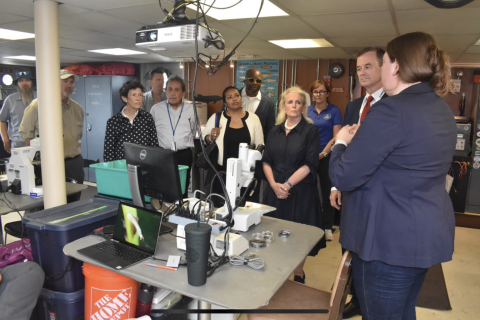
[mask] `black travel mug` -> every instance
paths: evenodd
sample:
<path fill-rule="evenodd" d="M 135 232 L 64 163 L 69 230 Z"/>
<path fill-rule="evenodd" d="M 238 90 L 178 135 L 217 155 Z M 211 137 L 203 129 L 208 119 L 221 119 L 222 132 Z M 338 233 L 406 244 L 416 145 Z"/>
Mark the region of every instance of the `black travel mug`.
<path fill-rule="evenodd" d="M 211 225 L 204 223 L 192 223 L 185 226 L 186 244 L 187 263 L 188 283 L 193 286 L 203 286 L 206 282 L 208 261 L 210 245 Z"/>

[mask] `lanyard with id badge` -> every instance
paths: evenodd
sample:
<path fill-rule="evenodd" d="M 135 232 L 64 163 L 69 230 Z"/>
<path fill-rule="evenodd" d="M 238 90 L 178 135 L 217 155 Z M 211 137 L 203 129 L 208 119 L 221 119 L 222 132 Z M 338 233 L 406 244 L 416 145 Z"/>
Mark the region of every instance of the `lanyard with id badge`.
<path fill-rule="evenodd" d="M 182 113 L 183 113 L 184 104 L 182 101 L 182 105 L 179 117 L 177 120 L 175 127 L 175 129 L 173 126 L 169 110 L 169 106 L 170 106 L 167 101 L 167 110 L 169 117 L 170 122 L 173 135 L 173 140 L 175 137 L 175 133 L 179 122 L 181 118 Z M 177 151 L 176 143 L 177 142 L 173 141 L 171 143 L 171 150 L 173 151 Z"/>

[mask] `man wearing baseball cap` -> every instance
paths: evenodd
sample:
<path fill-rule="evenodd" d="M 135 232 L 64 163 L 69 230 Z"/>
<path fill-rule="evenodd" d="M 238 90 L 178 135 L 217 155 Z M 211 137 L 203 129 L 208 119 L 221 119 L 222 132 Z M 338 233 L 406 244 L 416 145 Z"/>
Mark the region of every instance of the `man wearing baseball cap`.
<path fill-rule="evenodd" d="M 79 183 L 83 183 L 84 179 L 83 162 L 83 158 L 81 154 L 81 141 L 84 119 L 84 113 L 82 107 L 70 97 L 74 89 L 74 83 L 79 77 L 71 73 L 67 70 L 60 70 L 61 88 L 61 97 L 63 120 L 63 135 L 65 166 L 65 177 L 74 179 Z M 38 105 L 38 100 L 36 99 L 25 109 L 24 117 L 19 130 L 20 137 L 24 140 L 27 145 L 30 145 L 30 140 L 39 136 Z"/>
<path fill-rule="evenodd" d="M 5 100 L 2 108 L 0 112 L 0 132 L 3 142 L 5 150 L 9 153 L 11 153 L 11 148 L 24 147 L 26 144 L 20 137 L 18 132 L 20 124 L 22 121 L 25 109 L 36 97 L 35 84 L 35 79 L 30 71 L 26 70 L 22 70 L 15 73 L 15 79 L 13 83 L 17 88 L 17 92 L 9 95 Z"/>

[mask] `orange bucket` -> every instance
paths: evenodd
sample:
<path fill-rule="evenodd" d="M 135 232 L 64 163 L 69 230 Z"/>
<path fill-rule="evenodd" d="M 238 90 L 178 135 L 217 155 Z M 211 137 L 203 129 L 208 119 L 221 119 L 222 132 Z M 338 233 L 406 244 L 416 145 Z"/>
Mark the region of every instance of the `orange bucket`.
<path fill-rule="evenodd" d="M 85 277 L 85 320 L 103 320 L 108 319 L 123 320 L 135 317 L 135 312 L 139 285 L 137 281 L 111 271 L 84 262 L 83 267 L 83 273 Z"/>

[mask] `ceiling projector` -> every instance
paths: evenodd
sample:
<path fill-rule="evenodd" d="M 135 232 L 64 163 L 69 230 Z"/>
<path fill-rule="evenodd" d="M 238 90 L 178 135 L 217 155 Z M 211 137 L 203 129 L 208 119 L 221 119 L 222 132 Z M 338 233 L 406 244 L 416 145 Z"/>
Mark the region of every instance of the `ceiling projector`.
<path fill-rule="evenodd" d="M 195 43 L 195 20 L 180 23 L 164 25 L 160 24 L 143 27 L 136 32 L 136 46 L 140 48 L 145 49 L 163 56 L 173 58 L 188 58 L 196 56 Z M 217 30 L 199 24 L 197 37 L 198 45 L 198 52 L 209 56 L 222 54 L 225 46 L 224 40 Z"/>

